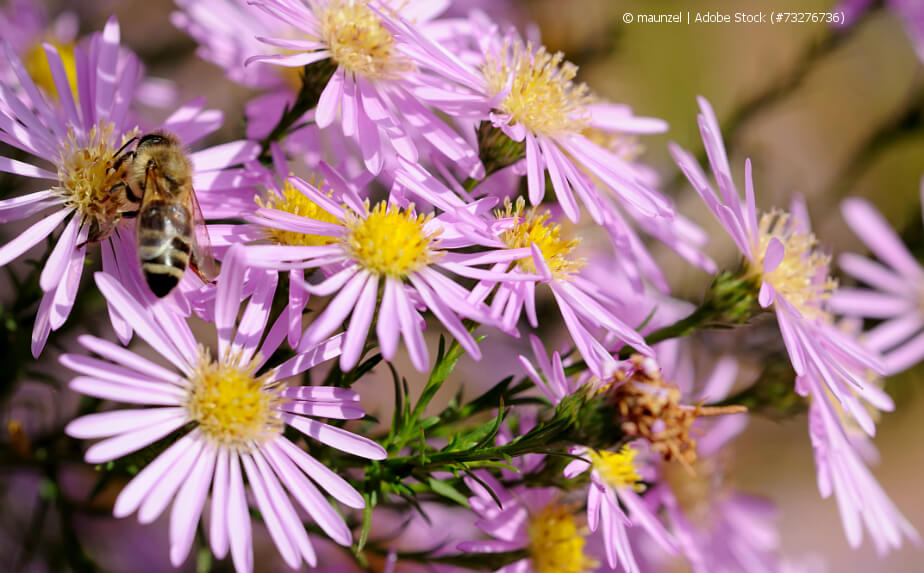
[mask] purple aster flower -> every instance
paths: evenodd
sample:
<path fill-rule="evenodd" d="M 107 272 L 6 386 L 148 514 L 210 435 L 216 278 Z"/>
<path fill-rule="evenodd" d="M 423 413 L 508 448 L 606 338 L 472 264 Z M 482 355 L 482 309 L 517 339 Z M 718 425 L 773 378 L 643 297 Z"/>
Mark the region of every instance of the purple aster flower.
<path fill-rule="evenodd" d="M 492 26 L 476 26 L 484 20 L 477 19 L 470 32 L 482 58 L 476 68 L 407 25 L 401 24 L 402 36 L 413 37 L 424 52 L 417 56 L 422 65 L 440 75 L 438 79 L 421 78 L 422 85 L 414 93 L 453 116 L 489 121 L 514 141 L 524 142 L 528 194 L 532 204 L 538 204 L 545 196 L 545 174 L 546 170 L 559 203 L 569 220 L 578 221 L 580 214 L 575 195 L 581 199 L 594 221 L 602 224 L 603 203 L 594 177 L 622 201 L 646 217 L 673 217 L 673 207 L 668 199 L 648 187 L 639 168 L 611 149 L 604 141 L 615 136 L 666 132 L 667 126 L 662 120 L 635 116 L 628 106 L 601 102 L 592 96 L 585 85 L 574 83 L 577 67 L 564 60 L 561 54 L 549 54 L 544 48 L 525 43 L 512 31 L 502 35 Z M 453 86 L 446 85 L 446 79 L 455 82 Z"/>
<path fill-rule="evenodd" d="M 64 324 L 76 297 L 91 229 L 100 236 L 103 270 L 123 280 L 138 298 L 153 299 L 141 277 L 135 252 L 133 222 L 123 218 L 119 202 L 110 200 L 112 187 L 120 181 L 112 165 L 118 150 L 141 132 L 130 110 L 140 77 L 139 60 L 131 53 L 120 59 L 120 28 L 115 18 L 109 20 L 101 34 L 95 34 L 74 51 L 78 91 L 70 91 L 61 53 L 49 43 L 44 48 L 61 101 L 54 102 L 40 92 L 18 57 L 6 46 L 6 58 L 21 85 L 23 93 L 15 95 L 7 85 L 0 86 L 0 141 L 30 155 L 25 161 L 0 156 L 0 171 L 51 182 L 46 190 L 0 201 L 0 223 L 19 220 L 41 213 L 42 218 L 0 249 L 0 266 L 17 258 L 64 225 L 39 280 L 44 293 L 33 332 L 32 352 L 39 355 L 50 332 Z M 252 191 L 242 190 L 243 170 L 226 167 L 254 158 L 260 149 L 253 143 L 238 140 L 189 155 L 194 167 L 193 185 L 207 217 L 235 216 L 242 196 L 251 201 Z M 223 120 L 219 111 L 205 110 L 202 101 L 194 101 L 174 112 L 159 128 L 174 134 L 186 145 L 194 142 L 217 129 Z M 127 340 L 131 332 L 126 321 L 110 311 L 114 326 L 121 339 Z"/>
<path fill-rule="evenodd" d="M 849 445 L 844 426 L 851 420 L 870 436 L 874 435 L 875 423 L 867 405 L 877 410 L 891 410 L 894 406 L 891 398 L 870 380 L 869 372 L 881 374 L 885 371 L 874 351 L 860 344 L 853 335 L 840 329 L 831 316 L 828 301 L 837 285 L 829 276 L 829 257 L 818 249 L 816 240 L 809 227 L 806 209 L 802 201 L 794 201 L 792 213 L 774 211 L 764 214 L 758 222 L 749 160 L 745 167 L 746 201 L 742 203 L 733 181 L 715 115 L 705 98 L 699 98 L 702 113 L 699 120 L 705 146 L 721 194 L 716 194 L 692 155 L 673 144 L 671 149 L 676 161 L 695 188 L 732 237 L 745 257 L 748 274 L 760 282 L 759 303 L 765 308 L 773 306 L 785 345 L 796 374 L 795 391 L 811 397 L 815 421 L 810 431 L 815 446 L 820 488 L 824 496 L 835 492 L 849 541 L 859 543 L 858 515 L 862 514 L 879 550 L 900 544 L 902 534 L 916 538 Z M 844 416 L 819 415 L 829 409 L 835 402 Z M 860 503 L 874 506 L 864 513 Z"/>
<path fill-rule="evenodd" d="M 210 487 L 212 494 L 209 534 L 212 552 L 221 559 L 230 551 L 237 572 L 253 571 L 251 528 L 244 477 L 273 540 L 289 567 L 316 563 L 315 552 L 290 497 L 335 541 L 343 545 L 351 544 L 351 531 L 317 486 L 348 507 L 363 508 L 363 498 L 345 480 L 283 436 L 286 425 L 333 448 L 371 459 L 384 459 L 385 450 L 370 440 L 311 418 L 355 419 L 364 416 L 356 393 L 346 389 L 314 386 L 286 387 L 283 381 L 340 354 L 340 336 L 309 347 L 281 365 L 265 364 L 284 338 L 284 321 L 278 321 L 264 336 L 276 283 L 276 273 L 245 269 L 239 246 L 225 259 L 215 298 L 216 355 L 197 342 L 188 325 L 174 313 L 153 313 L 109 275 L 98 272 L 96 279 L 101 292 L 144 340 L 172 365 L 167 368 L 109 342 L 85 334 L 78 341 L 101 359 L 68 353 L 61 363 L 82 374 L 70 382 L 71 389 L 94 397 L 145 406 L 141 409 L 118 410 L 88 415 L 70 422 L 66 432 L 76 438 L 105 438 L 86 450 L 88 463 L 102 463 L 141 449 L 191 424 L 191 429 L 147 466 L 120 492 L 113 511 L 120 518 L 137 511 L 141 523 L 153 522 L 173 500 L 170 518 L 170 561 L 177 567 L 187 558 Z M 257 286 L 238 322 L 245 273 L 256 274 Z"/>
<path fill-rule="evenodd" d="M 516 252 L 527 251 L 528 255 L 496 262 L 492 270 L 498 273 L 505 272 L 508 279 L 501 283 L 486 277 L 472 290 L 476 296 L 484 300 L 497 285 L 491 304 L 493 315 L 500 320 L 502 330 L 513 332 L 521 315 L 525 313 L 530 325 L 535 328 L 539 325 L 536 309 L 536 288 L 540 283 L 548 286 L 575 345 L 592 372 L 599 377 L 606 377 L 617 365 L 610 353 L 592 332 L 601 329 L 621 344 L 627 344 L 641 352 L 652 353 L 643 338 L 621 315 L 625 314 L 619 302 L 611 298 L 597 285 L 581 274 L 586 261 L 574 254 L 580 239 L 564 237 L 560 225 L 552 222 L 550 212 L 543 208 L 527 207 L 521 197 L 515 204 L 508 201 L 505 210 L 498 210 L 488 233 L 478 233 L 473 229 L 470 236 L 484 246 Z"/>
<path fill-rule="evenodd" d="M 297 177 L 289 177 L 285 200 L 270 201 L 249 219 L 267 228 L 275 245 L 255 245 L 247 247 L 250 264 L 280 270 L 324 269 L 328 275 L 321 284 L 311 285 L 296 277 L 295 283 L 309 293 L 325 296 L 337 294 L 301 336 L 300 349 L 310 348 L 334 332 L 352 314 L 344 340 L 341 365 L 346 371 L 358 363 L 378 306 L 376 331 L 383 357 L 390 360 L 394 357 L 399 337 L 404 337 L 413 365 L 420 371 L 426 371 L 429 359 L 422 332 L 423 319 L 417 309 L 429 309 L 475 360 L 480 358 L 479 348 L 460 318 L 468 318 L 483 323 L 492 323 L 486 307 L 470 300 L 471 293 L 437 269 L 464 277 L 505 281 L 506 274 L 478 268 L 479 265 L 510 261 L 527 253 L 528 249 L 464 253 L 456 250 L 475 245 L 458 228 L 449 213 L 436 217 L 416 213 L 415 206 L 383 201 L 371 205 L 369 200 L 362 200 L 353 188 L 330 168 L 324 170 L 324 192 Z M 380 286 L 383 295 L 378 302 Z"/>
<path fill-rule="evenodd" d="M 758 218 L 749 159 L 745 165 L 746 201 L 742 200 L 734 184 L 716 116 L 705 98 L 699 98 L 700 109 L 699 124 L 709 161 L 718 185 L 719 193 L 715 191 L 691 154 L 674 144 L 670 146 L 671 153 L 693 186 L 731 236 L 745 258 L 746 271 L 760 286 L 758 301 L 762 307 L 774 310 L 787 351 L 797 375 L 796 390 L 804 396 L 809 389 L 798 382 L 807 374 L 824 382 L 825 386 L 868 434 L 874 435 L 875 424 L 860 400 L 865 400 L 881 410 L 893 410 L 893 404 L 888 395 L 866 381 L 867 370 L 883 373 L 883 368 L 876 354 L 836 327 L 830 317 L 827 301 L 838 286 L 829 276 L 830 257 L 821 250 L 809 227 L 807 213 L 802 201 L 794 201 L 792 213 L 774 209 Z"/>
<path fill-rule="evenodd" d="M 474 174 L 480 163 L 474 148 L 411 92 L 415 76 L 421 75 L 413 54 L 421 50 L 414 45 L 414 38 L 392 33 L 397 26 L 393 21 L 408 17 L 421 27 L 445 9 L 447 3 L 418 0 L 407 2 L 348 0 L 324 0 L 305 4 L 278 0 L 261 0 L 252 4 L 295 29 L 295 35 L 257 38 L 264 44 L 286 52 L 251 57 L 246 63 L 263 62 L 286 67 L 301 67 L 325 61 L 334 67 L 333 73 L 322 92 L 314 116 L 314 122 L 322 129 L 327 128 L 339 117 L 343 134 L 357 142 L 366 166 L 374 174 L 381 172 L 387 154 L 395 153 L 414 162 L 420 157 L 415 140 L 425 140 L 432 150 L 443 155 L 466 171 Z"/>
<path fill-rule="evenodd" d="M 522 485 L 508 490 L 488 472 L 476 471 L 479 481 L 466 477 L 466 483 L 473 494 L 468 503 L 479 518 L 475 525 L 494 539 L 481 541 L 467 541 L 458 544 L 458 550 L 475 553 L 493 553 L 526 550 L 528 557 L 496 570 L 500 573 L 549 573 L 565 571 L 577 573 L 586 573 L 597 570 L 599 562 L 586 551 L 585 528 L 575 513 L 576 508 L 563 500 L 559 490 L 552 488 L 530 488 Z"/>
<path fill-rule="evenodd" d="M 924 62 L 924 5 L 918 0 L 886 0 L 885 5 L 897 15 L 903 24 L 914 49 L 919 58 Z M 875 0 L 844 0 L 832 11 L 844 13 L 844 21 L 834 24 L 842 28 L 854 25 L 865 11 L 873 4 Z"/>
<path fill-rule="evenodd" d="M 896 374 L 920 362 L 924 357 L 924 270 L 896 233 L 870 203 L 861 199 L 847 199 L 842 204 L 842 212 L 848 224 L 870 250 L 882 262 L 876 262 L 865 257 L 850 253 L 841 254 L 837 262 L 844 271 L 873 288 L 841 288 L 833 294 L 830 304 L 832 311 L 845 315 L 876 319 L 883 321 L 864 334 L 864 341 L 867 346 L 882 353 L 886 374 Z M 920 192 L 924 195 L 924 181 Z"/>

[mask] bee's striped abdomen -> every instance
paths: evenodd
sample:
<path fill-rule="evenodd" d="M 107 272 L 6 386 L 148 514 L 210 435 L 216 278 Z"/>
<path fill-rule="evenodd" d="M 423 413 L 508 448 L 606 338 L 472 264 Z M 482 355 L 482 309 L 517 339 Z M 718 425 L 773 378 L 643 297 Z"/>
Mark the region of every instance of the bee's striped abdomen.
<path fill-rule="evenodd" d="M 190 259 L 192 223 L 189 211 L 181 204 L 158 201 L 153 201 L 143 206 L 138 216 L 136 232 L 138 252 L 142 270 L 146 280 L 153 293 L 159 297 L 164 297 L 175 287 L 182 277 Z"/>

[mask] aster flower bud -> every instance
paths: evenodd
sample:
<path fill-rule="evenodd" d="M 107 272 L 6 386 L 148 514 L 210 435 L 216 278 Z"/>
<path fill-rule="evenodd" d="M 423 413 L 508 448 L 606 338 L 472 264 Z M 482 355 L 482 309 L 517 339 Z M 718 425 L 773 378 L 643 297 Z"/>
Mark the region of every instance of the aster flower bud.
<path fill-rule="evenodd" d="M 489 175 L 513 164 L 524 158 L 526 152 L 525 141 L 516 141 L 507 136 L 503 131 L 486 120 L 479 124 L 477 132 L 478 150 L 478 155 L 484 166 L 486 175 Z"/>

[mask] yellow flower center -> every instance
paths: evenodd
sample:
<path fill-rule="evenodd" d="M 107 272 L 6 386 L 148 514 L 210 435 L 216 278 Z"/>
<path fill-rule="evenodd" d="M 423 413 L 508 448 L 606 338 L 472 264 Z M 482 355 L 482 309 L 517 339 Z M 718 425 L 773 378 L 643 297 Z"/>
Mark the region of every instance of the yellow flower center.
<path fill-rule="evenodd" d="M 575 520 L 573 512 L 569 508 L 552 502 L 530 518 L 528 529 L 529 542 L 528 548 L 534 573 L 584 573 L 594 570 L 599 564 L 584 553 L 585 539 Z"/>
<path fill-rule="evenodd" d="M 108 228 L 118 220 L 120 208 L 124 206 L 118 194 L 111 194 L 112 187 L 121 181 L 121 176 L 112 168 L 116 151 L 125 143 L 137 135 L 137 130 L 122 135 L 120 144 L 114 145 L 114 127 L 110 122 L 102 121 L 97 125 L 84 137 L 78 137 L 73 128 L 69 129 L 68 137 L 61 147 L 58 168 L 59 185 L 54 189 L 65 199 L 68 206 L 74 207 L 80 212 L 84 219 L 94 221 L 99 228 Z"/>
<path fill-rule="evenodd" d="M 299 216 L 323 222 L 339 224 L 338 219 L 319 206 L 293 186 L 290 182 L 286 181 L 280 196 L 276 193 L 271 193 L 264 203 L 259 197 L 255 199 L 258 205 L 262 207 L 279 210 Z M 334 243 L 338 240 L 333 237 L 301 233 L 266 227 L 265 231 L 269 239 L 280 245 L 311 246 L 321 246 Z M 320 184 L 315 186 L 320 188 Z"/>
<path fill-rule="evenodd" d="M 58 98 L 57 91 L 42 41 L 38 41 L 28 50 L 23 58 L 23 65 L 35 84 L 53 97 Z M 78 94 L 76 68 L 74 53 L 75 49 L 74 43 L 61 43 L 51 40 L 46 40 L 56 48 L 61 58 L 71 91 L 76 101 Z"/>
<path fill-rule="evenodd" d="M 517 42 L 511 45 L 507 43 L 498 56 L 487 56 L 484 71 L 489 86 L 493 93 L 500 93 L 507 85 L 512 74 L 511 90 L 500 105 L 500 109 L 535 133 L 542 135 L 553 135 L 579 132 L 588 122 L 583 106 L 591 101 L 587 88 L 583 83 L 577 85 L 573 80 L 578 69 L 574 64 L 564 61 L 562 53 L 548 54 L 543 47 L 535 52 L 531 45 L 523 46 Z"/>
<path fill-rule="evenodd" d="M 754 262 L 753 273 L 769 283 L 773 289 L 808 318 L 827 317 L 823 305 L 837 287 L 836 281 L 829 276 L 830 256 L 818 250 L 818 242 L 813 233 L 798 231 L 793 228 L 791 215 L 783 211 L 775 210 L 762 216 L 759 225 L 759 259 Z M 785 248 L 784 258 L 777 268 L 767 274 L 762 270 L 767 249 L 772 238 L 778 239 Z"/>
<path fill-rule="evenodd" d="M 369 271 L 376 274 L 403 278 L 415 271 L 430 264 L 434 256 L 433 249 L 436 233 L 427 234 L 423 228 L 432 216 L 415 214 L 412 209 L 403 209 L 380 202 L 363 218 L 353 215 L 347 222 L 349 231 L 345 239 L 347 248 L 352 258 Z"/>
<path fill-rule="evenodd" d="M 379 17 L 365 2 L 354 0 L 331 0 L 319 16 L 322 39 L 327 44 L 332 60 L 349 72 L 372 78 L 395 77 L 400 73 L 412 69 L 409 60 L 399 54 L 395 48 L 393 35 L 383 26 Z"/>
<path fill-rule="evenodd" d="M 269 382 L 270 373 L 255 377 L 255 372 L 259 365 L 257 357 L 245 366 L 238 366 L 233 358 L 221 361 L 213 361 L 208 350 L 200 352 L 200 361 L 190 378 L 189 394 L 185 405 L 189 416 L 206 436 L 221 446 L 247 450 L 256 443 L 282 432 L 283 423 L 276 408 L 284 400 L 277 394 L 277 388 Z"/>
<path fill-rule="evenodd" d="M 617 452 L 589 450 L 588 455 L 594 468 L 607 485 L 616 488 L 628 487 L 640 492 L 644 490 L 644 485 L 640 483 L 642 478 L 637 472 L 634 465 L 634 461 L 637 451 L 626 444 Z"/>
<path fill-rule="evenodd" d="M 503 218 L 517 217 L 517 222 L 513 227 L 503 232 L 500 239 L 510 248 L 529 248 L 534 242 L 541 251 L 546 263 L 556 278 L 565 278 L 584 267 L 585 261 L 581 258 L 572 258 L 571 253 L 580 242 L 579 238 L 564 240 L 561 236 L 561 228 L 559 224 L 549 223 L 550 213 L 533 207 L 526 209 L 524 200 L 521 196 L 514 205 L 507 201 L 506 210 L 496 212 L 497 216 Z M 526 273 L 536 273 L 536 267 L 532 256 L 517 260 L 517 265 Z"/>

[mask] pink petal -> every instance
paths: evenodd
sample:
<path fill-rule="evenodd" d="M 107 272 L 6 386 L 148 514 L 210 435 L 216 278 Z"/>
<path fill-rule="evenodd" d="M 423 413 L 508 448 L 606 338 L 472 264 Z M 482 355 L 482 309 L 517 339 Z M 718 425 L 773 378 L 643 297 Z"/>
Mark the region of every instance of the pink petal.
<path fill-rule="evenodd" d="M 163 408 L 120 410 L 85 415 L 70 422 L 65 429 L 65 433 L 72 437 L 82 439 L 102 438 L 133 431 L 178 417 L 185 417 L 184 409 L 169 407 Z"/>
<path fill-rule="evenodd" d="M 399 324 L 396 295 L 397 289 L 404 288 L 398 279 L 386 277 L 383 295 L 380 307 L 379 316 L 376 327 L 376 332 L 382 356 L 387 360 L 392 360 L 396 352 L 399 338 Z"/>
<path fill-rule="evenodd" d="M 284 506 L 277 505 L 273 503 L 264 478 L 255 466 L 250 454 L 242 454 L 240 458 L 244 467 L 246 476 L 260 513 L 273 541 L 286 564 L 293 569 L 298 568 L 301 561 L 300 556 L 287 532 L 280 514 L 284 510 Z M 252 455 L 260 455 L 255 451 Z M 288 504 L 288 500 L 285 500 L 284 504 Z M 299 529 L 304 529 L 299 525 Z"/>
<path fill-rule="evenodd" d="M 220 559 L 224 559 L 229 549 L 229 538 L 227 518 L 229 493 L 229 460 L 230 456 L 227 449 L 219 448 L 217 456 L 214 479 L 213 479 L 209 534 L 210 547 L 214 555 Z"/>
<path fill-rule="evenodd" d="M 320 96 L 315 114 L 315 121 L 319 128 L 324 129 L 331 125 L 335 118 L 343 96 L 344 72 L 342 68 L 338 67 Z"/>
<path fill-rule="evenodd" d="M 276 512 L 282 525 L 283 532 L 289 534 L 289 538 L 298 548 L 305 561 L 311 566 L 315 566 L 317 562 L 317 557 L 300 520 L 273 470 L 259 450 L 252 455 L 263 480 L 263 484 L 271 502 L 275 507 Z"/>
<path fill-rule="evenodd" d="M 341 503 L 356 509 L 361 509 L 365 507 L 365 502 L 361 494 L 343 478 L 332 470 L 286 439 L 282 438 L 274 441 L 274 445 L 282 453 L 297 464 L 305 474 Z"/>
<path fill-rule="evenodd" d="M 208 444 L 204 451 L 199 457 L 189 474 L 189 478 L 182 485 L 178 493 L 170 515 L 170 559 L 173 566 L 178 567 L 184 562 L 191 548 L 199 521 L 212 479 L 217 455 L 216 447 Z"/>
<path fill-rule="evenodd" d="M 178 368 L 185 372 L 189 371 L 190 367 L 181 357 L 161 329 L 138 301 L 134 299 L 116 279 L 104 273 L 97 272 L 95 276 L 98 287 L 108 301 L 116 310 L 148 344 L 169 360 Z"/>
<path fill-rule="evenodd" d="M 151 523 L 161 515 L 170 503 L 177 491 L 196 466 L 206 446 L 206 442 L 200 435 L 191 448 L 183 453 L 170 467 L 168 471 L 154 485 L 145 497 L 138 512 L 138 522 L 143 523 Z"/>
<path fill-rule="evenodd" d="M 253 573 L 253 554 L 251 525 L 238 453 L 231 453 L 230 465 L 227 516 L 227 527 L 233 564 L 238 573 Z"/>
<path fill-rule="evenodd" d="M 376 306 L 379 280 L 374 275 L 370 275 L 355 305 L 349 325 L 345 333 L 343 349 L 340 359 L 340 366 L 343 371 L 348 371 L 357 365 L 365 344 Z"/>
<path fill-rule="evenodd" d="M 24 253 L 48 236 L 69 214 L 73 212 L 73 209 L 62 209 L 40 220 L 2 247 L 0 247 L 0 266 L 5 265 L 11 261 Z"/>
<path fill-rule="evenodd" d="M 169 434 L 184 425 L 187 417 L 177 415 L 158 423 L 118 435 L 118 436 L 106 439 L 95 444 L 86 451 L 85 460 L 92 464 L 103 463 L 118 458 L 147 446 Z"/>
<path fill-rule="evenodd" d="M 369 459 L 379 460 L 387 457 L 385 450 L 380 445 L 369 439 L 352 433 L 342 429 L 309 419 L 289 414 L 284 414 L 283 419 L 286 423 L 322 443 L 345 452 Z"/>
<path fill-rule="evenodd" d="M 317 344 L 327 337 L 342 324 L 344 320 L 353 310 L 359 296 L 370 277 L 370 275 L 364 271 L 355 274 L 318 317 L 314 321 L 304 333 L 299 346 L 299 350 L 307 349 Z"/>
<path fill-rule="evenodd" d="M 185 398 L 185 394 L 176 389 L 163 384 L 155 385 L 137 381 L 116 383 L 87 377 L 77 377 L 70 381 L 69 386 L 74 391 L 99 398 L 125 403 L 173 406 L 181 404 Z"/>
<path fill-rule="evenodd" d="M 139 372 L 155 378 L 176 384 L 182 384 L 182 378 L 176 374 L 142 357 L 127 349 L 105 340 L 89 335 L 80 335 L 77 339 L 78 343 L 94 353 Z"/>

